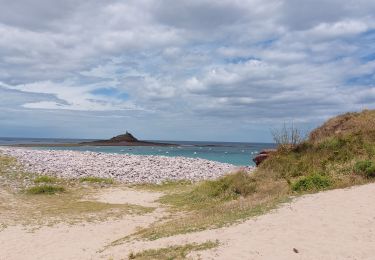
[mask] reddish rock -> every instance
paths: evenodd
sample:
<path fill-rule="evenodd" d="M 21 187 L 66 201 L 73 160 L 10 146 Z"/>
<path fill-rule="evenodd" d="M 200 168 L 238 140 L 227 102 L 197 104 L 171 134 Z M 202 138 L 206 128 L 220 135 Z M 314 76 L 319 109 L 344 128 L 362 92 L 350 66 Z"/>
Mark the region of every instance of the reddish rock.
<path fill-rule="evenodd" d="M 265 160 L 273 153 L 276 152 L 276 149 L 265 149 L 261 151 L 257 156 L 253 158 L 254 163 L 255 161 L 256 166 L 258 166 Z"/>

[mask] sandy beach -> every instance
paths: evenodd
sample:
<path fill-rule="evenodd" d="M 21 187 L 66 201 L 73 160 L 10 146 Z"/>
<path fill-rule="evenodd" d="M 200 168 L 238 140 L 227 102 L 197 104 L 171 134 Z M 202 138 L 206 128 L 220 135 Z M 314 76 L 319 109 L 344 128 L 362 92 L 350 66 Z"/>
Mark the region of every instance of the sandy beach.
<path fill-rule="evenodd" d="M 375 252 L 374 244 L 375 240 L 375 183 L 346 189 L 334 190 L 311 195 L 306 195 L 284 205 L 268 214 L 251 219 L 237 225 L 195 233 L 174 236 L 151 241 L 134 241 L 116 246 L 105 247 L 113 241 L 135 231 L 137 227 L 146 226 L 165 215 L 162 206 L 152 213 L 142 216 L 125 217 L 120 220 L 97 223 L 86 223 L 72 226 L 63 224 L 52 227 L 45 227 L 29 232 L 20 226 L 8 227 L 0 232 L 0 259 L 4 260 L 21 259 L 126 259 L 129 253 L 152 248 L 157 248 L 196 242 L 203 242 L 209 240 L 217 240 L 221 243 L 217 248 L 190 254 L 191 259 L 373 259 Z M 99 199 L 111 202 L 111 198 L 115 198 L 117 203 L 121 202 L 121 194 L 126 196 L 128 202 L 150 205 L 158 205 L 154 202 L 161 194 L 144 192 L 140 193 L 133 190 L 116 190 L 110 189 L 103 192 Z"/>

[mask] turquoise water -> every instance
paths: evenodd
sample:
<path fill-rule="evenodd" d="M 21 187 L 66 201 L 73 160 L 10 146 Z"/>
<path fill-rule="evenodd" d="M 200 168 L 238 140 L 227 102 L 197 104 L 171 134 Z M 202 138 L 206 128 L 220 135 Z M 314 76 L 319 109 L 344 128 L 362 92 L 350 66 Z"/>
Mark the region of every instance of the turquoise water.
<path fill-rule="evenodd" d="M 156 147 L 158 146 L 150 147 L 140 146 L 130 147 L 108 146 L 98 146 L 62 147 L 38 147 L 37 149 L 71 150 L 80 151 L 88 151 L 108 153 L 143 155 L 174 156 L 179 156 L 195 158 L 201 158 L 220 162 L 229 163 L 240 166 L 250 165 L 254 165 L 252 158 L 262 149 L 275 147 L 273 144 L 247 143 L 222 143 L 218 144 L 206 143 L 200 143 L 188 144 L 185 142 L 179 146 L 175 147 Z"/>
<path fill-rule="evenodd" d="M 172 156 L 179 156 L 195 158 L 200 158 L 242 166 L 249 165 L 254 165 L 252 159 L 261 149 L 274 148 L 274 144 L 264 143 L 248 143 L 226 142 L 202 142 L 180 141 L 158 141 L 160 142 L 173 143 L 179 145 L 175 147 L 160 147 L 156 146 L 152 147 L 146 146 L 133 147 L 105 146 L 100 147 L 90 146 L 68 147 L 38 147 L 33 149 L 73 150 L 78 151 L 88 151 L 110 153 L 144 155 Z M 0 145 L 25 144 L 39 144 L 47 143 L 51 144 L 68 143 L 77 143 L 89 140 L 75 139 L 59 139 L 13 138 L 0 138 Z"/>

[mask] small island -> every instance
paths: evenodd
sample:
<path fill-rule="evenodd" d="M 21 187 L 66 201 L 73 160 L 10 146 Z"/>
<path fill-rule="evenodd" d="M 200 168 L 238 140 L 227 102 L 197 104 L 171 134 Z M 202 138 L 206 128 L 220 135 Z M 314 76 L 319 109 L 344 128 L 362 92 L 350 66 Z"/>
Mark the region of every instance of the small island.
<path fill-rule="evenodd" d="M 11 145 L 11 146 L 16 147 L 66 147 L 89 146 L 178 146 L 177 144 L 157 142 L 145 141 L 139 140 L 130 133 L 127 130 L 125 134 L 118 135 L 106 140 L 96 140 L 84 142 L 76 143 L 40 143 L 34 144 L 36 143 L 31 143 Z"/>
<path fill-rule="evenodd" d="M 166 143 L 153 142 L 147 141 L 143 141 L 139 140 L 130 133 L 127 130 L 125 134 L 118 135 L 107 140 L 99 140 L 79 143 L 78 145 L 101 146 L 176 146 L 176 144 Z"/>

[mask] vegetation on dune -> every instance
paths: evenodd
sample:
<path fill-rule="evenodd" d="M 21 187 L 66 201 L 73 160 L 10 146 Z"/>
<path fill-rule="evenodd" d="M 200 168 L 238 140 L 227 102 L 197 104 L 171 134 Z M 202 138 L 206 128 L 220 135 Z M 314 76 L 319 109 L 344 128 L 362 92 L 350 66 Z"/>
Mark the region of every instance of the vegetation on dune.
<path fill-rule="evenodd" d="M 182 186 L 181 190 L 167 189 L 167 195 L 161 198 L 160 202 L 171 206 L 172 210 L 185 210 L 184 216 L 179 215 L 171 220 L 154 224 L 147 228 L 140 230 L 134 235 L 149 239 L 156 239 L 181 233 L 192 232 L 225 225 L 265 212 L 281 201 L 285 201 L 292 195 L 344 187 L 375 181 L 375 111 L 364 111 L 360 113 L 351 113 L 339 116 L 326 122 L 323 126 L 313 131 L 307 139 L 303 139 L 298 131 L 294 127 L 290 128 L 284 127 L 282 131 L 277 135 L 278 149 L 251 174 L 240 172 L 225 176 L 216 180 L 206 181 L 195 184 Z M 164 185 L 159 185 L 157 189 L 162 190 Z"/>
<path fill-rule="evenodd" d="M 359 113 L 348 113 L 329 120 L 320 127 L 312 131 L 308 139 L 287 149 L 279 150 L 261 165 L 257 172 L 266 172 L 278 179 L 283 179 L 291 186 L 294 191 L 304 192 L 315 191 L 330 188 L 335 188 L 344 187 L 369 182 L 375 174 L 375 111 L 367 111 Z"/>
<path fill-rule="evenodd" d="M 34 195 L 41 194 L 46 194 L 50 195 L 58 193 L 65 192 L 65 188 L 61 186 L 47 185 L 39 185 L 41 186 L 37 186 L 31 187 L 26 190 L 28 194 L 36 194 Z"/>
<path fill-rule="evenodd" d="M 143 214 L 148 213 L 154 210 L 153 208 L 129 204 L 117 204 L 105 203 L 89 199 L 98 191 L 98 187 L 83 185 L 77 180 L 58 179 L 54 177 L 46 176 L 39 176 L 33 173 L 23 171 L 16 159 L 6 156 L 0 155 L 0 221 L 3 226 L 16 225 L 21 224 L 36 228 L 42 225 L 52 225 L 59 222 L 76 223 L 87 221 L 97 221 L 120 218 L 125 215 L 134 214 Z"/>
<path fill-rule="evenodd" d="M 39 183 L 54 183 L 58 181 L 57 178 L 49 176 L 43 175 L 44 176 L 39 176 L 34 179 L 34 183 L 38 184 Z"/>
<path fill-rule="evenodd" d="M 195 251 L 199 251 L 211 249 L 218 246 L 219 244 L 216 240 L 216 242 L 211 241 L 207 241 L 207 242 L 199 244 L 195 243 L 178 246 L 172 246 L 167 248 L 153 249 L 143 251 L 135 254 L 130 252 L 128 259 L 148 260 L 157 259 L 186 259 L 189 253 Z"/>
<path fill-rule="evenodd" d="M 113 184 L 114 183 L 113 179 L 108 178 L 92 177 L 84 177 L 79 179 L 81 183 L 82 182 L 97 183 L 109 184 Z"/>

